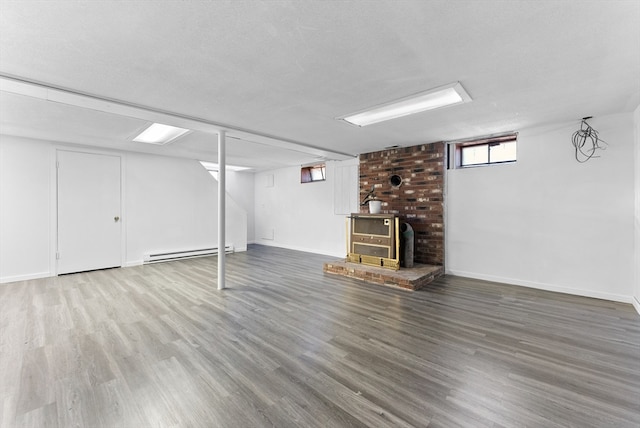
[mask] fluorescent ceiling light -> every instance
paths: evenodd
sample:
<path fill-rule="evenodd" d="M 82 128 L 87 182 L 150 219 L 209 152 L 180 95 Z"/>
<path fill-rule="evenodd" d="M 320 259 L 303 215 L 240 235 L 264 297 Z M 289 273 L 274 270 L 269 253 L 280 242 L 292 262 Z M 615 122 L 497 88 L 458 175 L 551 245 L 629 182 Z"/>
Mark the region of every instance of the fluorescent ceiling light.
<path fill-rule="evenodd" d="M 204 161 L 200 161 L 203 167 L 209 171 L 219 171 L 219 166 L 217 163 L 213 163 Z M 241 171 L 251 169 L 250 167 L 237 166 L 233 165 L 228 165 L 227 163 L 226 168 L 227 170 L 236 171 Z"/>
<path fill-rule="evenodd" d="M 167 144 L 190 131 L 187 129 L 156 123 L 154 123 L 146 129 L 132 140 L 137 142 L 161 145 Z"/>
<path fill-rule="evenodd" d="M 469 102 L 471 98 L 464 89 L 459 82 L 456 82 L 384 104 L 373 107 L 369 109 L 337 118 L 361 127 L 388 120 L 433 109 Z"/>

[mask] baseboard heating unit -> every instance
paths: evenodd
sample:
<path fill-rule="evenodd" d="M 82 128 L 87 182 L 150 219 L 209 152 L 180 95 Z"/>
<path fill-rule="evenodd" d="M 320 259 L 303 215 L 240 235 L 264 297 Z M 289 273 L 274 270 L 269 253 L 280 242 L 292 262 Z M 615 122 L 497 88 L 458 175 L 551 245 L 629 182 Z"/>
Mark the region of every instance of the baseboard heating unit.
<path fill-rule="evenodd" d="M 218 247 L 213 248 L 168 252 L 149 254 L 145 254 L 143 259 L 145 264 L 178 260 L 199 257 L 209 256 L 218 254 Z M 225 248 L 225 253 L 233 253 L 234 251 L 233 245 L 227 245 Z"/>

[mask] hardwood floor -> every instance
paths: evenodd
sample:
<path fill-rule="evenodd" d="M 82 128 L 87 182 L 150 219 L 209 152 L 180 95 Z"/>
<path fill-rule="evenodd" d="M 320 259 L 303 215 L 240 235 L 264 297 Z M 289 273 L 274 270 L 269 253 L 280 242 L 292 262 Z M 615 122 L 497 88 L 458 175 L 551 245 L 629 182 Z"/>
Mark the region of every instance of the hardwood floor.
<path fill-rule="evenodd" d="M 321 272 L 324 256 L 252 245 L 248 252 L 227 255 L 227 290 L 216 291 L 216 258 L 204 258 L 0 285 L 0 425 L 4 427 L 147 427 L 384 427 L 388 426 L 447 427 L 640 427 L 640 317 L 630 305 L 447 276 L 416 292 L 391 289 Z"/>

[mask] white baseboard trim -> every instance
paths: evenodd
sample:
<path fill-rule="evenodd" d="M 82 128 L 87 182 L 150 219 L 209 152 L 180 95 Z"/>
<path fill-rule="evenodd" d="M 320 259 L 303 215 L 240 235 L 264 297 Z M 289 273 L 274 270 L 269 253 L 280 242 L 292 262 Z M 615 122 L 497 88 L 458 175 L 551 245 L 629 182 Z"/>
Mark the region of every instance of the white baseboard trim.
<path fill-rule="evenodd" d="M 0 277 L 0 284 L 38 279 L 56 276 L 50 272 L 41 272 L 39 273 L 30 274 L 24 275 L 20 275 Z M 144 262 L 141 258 L 140 260 L 125 261 L 122 267 L 131 267 L 140 266 L 144 264 Z M 234 252 L 247 252 L 247 246 L 242 247 L 234 248 Z"/>
<path fill-rule="evenodd" d="M 320 251 L 316 249 L 302 247 L 282 244 L 280 243 L 274 242 L 270 240 L 261 240 L 255 244 L 261 245 L 281 248 L 298 251 L 305 252 L 332 257 L 345 258 L 347 254 L 344 252 L 339 254 Z"/>
<path fill-rule="evenodd" d="M 640 302 L 639 298 L 634 296 L 632 299 L 633 300 L 632 303 L 638 314 L 640 315 Z"/>
<path fill-rule="evenodd" d="M 22 281 L 45 278 L 53 276 L 50 272 L 42 272 L 38 273 L 23 275 L 0 277 L 0 284 Z"/>
<path fill-rule="evenodd" d="M 625 303 L 633 303 L 634 297 L 630 296 L 580 289 L 556 285 L 502 277 L 455 270 L 447 269 L 446 274 L 483 280 L 538 289 L 555 292 L 581 296 Z"/>

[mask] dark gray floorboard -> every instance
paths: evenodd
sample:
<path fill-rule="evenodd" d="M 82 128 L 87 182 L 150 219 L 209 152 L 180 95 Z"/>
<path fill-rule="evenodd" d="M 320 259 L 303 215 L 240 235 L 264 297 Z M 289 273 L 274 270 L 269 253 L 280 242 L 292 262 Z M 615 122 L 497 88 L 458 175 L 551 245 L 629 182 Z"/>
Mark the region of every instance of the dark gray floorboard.
<path fill-rule="evenodd" d="M 251 246 L 247 252 L 227 255 L 227 290 L 216 290 L 217 259 L 205 258 L 86 273 L 0 285 L 0 427 L 146 427 L 530 427 L 640 427 L 640 317 L 630 305 L 456 277 L 443 277 L 420 291 L 412 293 L 322 273 L 322 265 L 328 257 L 269 247 Z"/>

